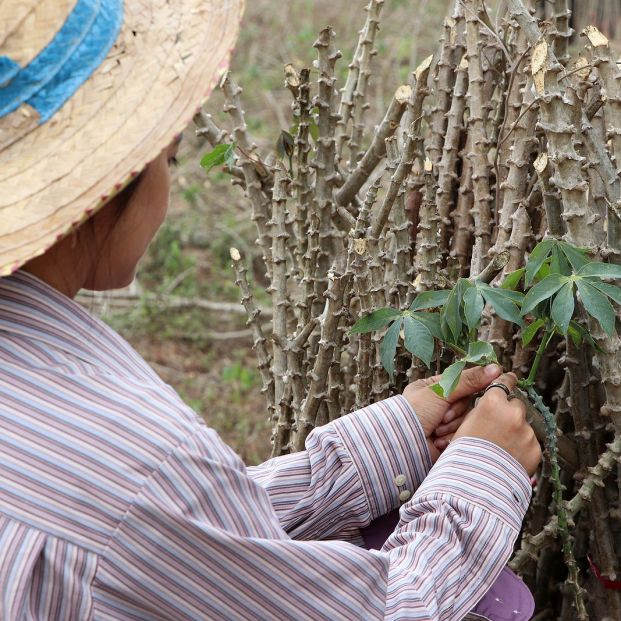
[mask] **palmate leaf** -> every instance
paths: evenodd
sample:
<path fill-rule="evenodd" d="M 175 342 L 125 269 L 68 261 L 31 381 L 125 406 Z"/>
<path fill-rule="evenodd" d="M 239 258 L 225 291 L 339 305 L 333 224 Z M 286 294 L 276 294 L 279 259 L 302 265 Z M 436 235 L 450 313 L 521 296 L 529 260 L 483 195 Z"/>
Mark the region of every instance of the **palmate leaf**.
<path fill-rule="evenodd" d="M 567 282 L 567 278 L 558 274 L 551 274 L 532 287 L 525 296 L 522 305 L 522 315 L 526 314 L 536 307 L 539 303 L 550 298 Z"/>
<path fill-rule="evenodd" d="M 463 298 L 463 304 L 465 320 L 469 330 L 475 330 L 480 325 L 483 310 L 485 302 L 481 294 L 477 288 L 473 287 L 467 289 Z"/>
<path fill-rule="evenodd" d="M 578 272 L 578 275 L 585 277 L 592 277 L 618 279 L 621 278 L 621 265 L 597 262 L 586 263 Z"/>
<path fill-rule="evenodd" d="M 375 331 L 382 328 L 401 315 L 401 311 L 391 308 L 383 308 L 364 316 L 358 320 L 350 330 L 350 334 L 359 333 L 366 333 Z"/>
<path fill-rule="evenodd" d="M 414 311 L 440 307 L 445 305 L 452 290 L 439 290 L 437 291 L 427 291 L 418 294 L 412 303 L 409 310 Z"/>
<path fill-rule="evenodd" d="M 515 290 L 525 273 L 525 268 L 521 268 L 508 274 L 503 281 L 500 288 L 511 290 Z"/>
<path fill-rule="evenodd" d="M 586 250 L 572 245 L 565 242 L 552 239 L 546 239 L 535 246 L 529 257 L 526 265 L 525 280 L 525 286 L 529 287 L 536 277 L 543 278 L 552 273 L 568 275 L 581 269 L 588 261 Z"/>
<path fill-rule="evenodd" d="M 535 246 L 528 259 L 525 270 L 525 285 L 528 287 L 532 282 L 539 271 L 539 270 L 549 255 L 554 242 L 552 239 L 545 239 Z"/>
<path fill-rule="evenodd" d="M 431 386 L 432 390 L 441 397 L 446 398 L 454 391 L 458 384 L 461 374 L 467 363 L 472 363 L 478 365 L 482 365 L 497 362 L 497 358 L 494 350 L 490 343 L 480 341 L 469 343 L 466 356 L 447 367 L 442 374 L 438 383 Z"/>
<path fill-rule="evenodd" d="M 602 328 L 607 334 L 612 335 L 615 330 L 615 315 L 614 310 L 607 297 L 585 279 L 578 279 L 576 283 L 582 302 L 587 312 L 599 322 Z"/>
<path fill-rule="evenodd" d="M 584 265 L 588 263 L 588 254 L 586 249 L 577 247 L 562 241 L 556 243 L 567 259 L 575 272 L 579 271 Z"/>
<path fill-rule="evenodd" d="M 464 360 L 467 362 L 478 364 L 487 364 L 493 362 L 497 362 L 496 354 L 491 344 L 483 341 L 476 341 L 469 344 L 467 354 Z"/>
<path fill-rule="evenodd" d="M 554 244 L 552 248 L 550 260 L 550 272 L 567 276 L 572 275 L 572 267 L 558 244 Z"/>
<path fill-rule="evenodd" d="M 575 306 L 574 293 L 574 283 L 571 281 L 564 284 L 557 293 L 553 301 L 551 308 L 551 317 L 561 333 L 566 336 L 570 321 L 573 315 Z"/>
<path fill-rule="evenodd" d="M 602 351 L 590 334 L 584 327 L 575 321 L 572 320 L 569 325 L 568 330 L 568 335 L 577 347 L 581 345 L 583 341 L 587 341 L 596 351 Z"/>
<path fill-rule="evenodd" d="M 551 274 L 550 263 L 551 262 L 547 261 L 542 265 L 537 274 L 537 278 L 538 280 L 542 280 Z"/>
<path fill-rule="evenodd" d="M 610 298 L 618 304 L 621 304 L 621 288 L 607 283 L 602 282 L 595 278 L 586 278 L 585 280 L 590 284 L 599 290 Z"/>
<path fill-rule="evenodd" d="M 498 316 L 505 320 L 515 323 L 521 326 L 523 322 L 518 304 L 522 301 L 524 296 L 520 293 L 505 289 L 492 287 L 485 284 L 479 284 L 478 287 L 486 302 L 490 304 L 494 309 Z"/>
<path fill-rule="evenodd" d="M 451 290 L 445 305 L 441 313 L 442 329 L 443 333 L 447 339 L 454 343 L 458 343 L 463 324 L 460 310 L 463 292 L 463 287 L 461 283 L 465 279 L 459 279 L 455 287 Z"/>
<path fill-rule="evenodd" d="M 545 325 L 545 321 L 540 318 L 532 322 L 527 328 L 523 330 L 522 335 L 522 342 L 524 346 L 528 345 L 536 335 L 539 330 Z"/>
<path fill-rule="evenodd" d="M 442 340 L 443 337 L 441 327 L 440 314 L 438 313 L 420 311 L 412 314 L 413 317 L 424 324 L 435 338 Z"/>
<path fill-rule="evenodd" d="M 431 389 L 442 398 L 446 398 L 454 391 L 458 384 L 461 373 L 466 365 L 466 360 L 461 360 L 452 364 L 444 370 L 438 383 L 431 386 Z"/>
<path fill-rule="evenodd" d="M 395 367 L 395 356 L 402 322 L 399 318 L 389 327 L 380 345 L 380 357 L 382 365 L 387 372 L 391 380 L 393 379 Z"/>
<path fill-rule="evenodd" d="M 403 318 L 404 342 L 405 348 L 416 357 L 423 361 L 428 368 L 430 366 L 434 351 L 434 340 L 431 333 L 424 323 L 410 315 L 405 315 Z"/>
<path fill-rule="evenodd" d="M 493 295 L 500 296 L 509 300 L 519 305 L 522 303 L 524 296 L 521 292 L 503 288 L 493 287 L 484 283 L 477 283 L 477 287 L 482 291 L 480 292 L 491 290 Z"/>

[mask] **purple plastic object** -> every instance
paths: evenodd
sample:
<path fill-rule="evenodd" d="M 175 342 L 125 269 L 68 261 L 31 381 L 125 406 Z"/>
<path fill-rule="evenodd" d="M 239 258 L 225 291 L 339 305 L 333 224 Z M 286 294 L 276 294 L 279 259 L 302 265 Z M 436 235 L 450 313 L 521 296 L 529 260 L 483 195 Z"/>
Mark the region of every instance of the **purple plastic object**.
<path fill-rule="evenodd" d="M 532 616 L 535 608 L 533 596 L 522 580 L 506 567 L 505 567 L 492 586 L 479 602 L 467 619 L 485 619 L 489 621 L 528 621 Z M 366 549 L 380 549 L 397 525 L 399 518 L 398 509 L 375 520 L 361 532 Z"/>

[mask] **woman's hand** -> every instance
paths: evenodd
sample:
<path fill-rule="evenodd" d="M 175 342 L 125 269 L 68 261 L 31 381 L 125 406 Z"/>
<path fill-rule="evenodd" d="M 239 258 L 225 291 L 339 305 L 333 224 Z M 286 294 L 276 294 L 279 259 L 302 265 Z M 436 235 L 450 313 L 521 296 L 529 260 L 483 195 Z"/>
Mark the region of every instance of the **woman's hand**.
<path fill-rule="evenodd" d="M 526 420 L 526 407 L 518 398 L 509 399 L 503 390 L 499 388 L 492 388 L 481 397 L 474 408 L 467 415 L 463 423 L 455 434 L 455 438 L 467 436 L 479 438 L 492 442 L 512 455 L 524 468 L 530 477 L 534 474 L 541 460 L 541 449 L 533 430 Z M 505 385 L 512 391 L 516 388 L 517 378 L 513 373 L 507 373 L 499 377 L 496 381 Z"/>
<path fill-rule="evenodd" d="M 413 382 L 406 387 L 403 394 L 415 412 L 427 439 L 428 447 L 432 462 L 435 462 L 454 434 L 464 420 L 465 415 L 471 404 L 473 396 L 485 388 L 501 374 L 502 370 L 498 365 L 489 365 L 485 367 L 476 367 L 463 371 L 458 385 L 451 395 L 446 399 L 440 397 L 431 390 L 430 386 L 439 380 L 439 375 Z"/>

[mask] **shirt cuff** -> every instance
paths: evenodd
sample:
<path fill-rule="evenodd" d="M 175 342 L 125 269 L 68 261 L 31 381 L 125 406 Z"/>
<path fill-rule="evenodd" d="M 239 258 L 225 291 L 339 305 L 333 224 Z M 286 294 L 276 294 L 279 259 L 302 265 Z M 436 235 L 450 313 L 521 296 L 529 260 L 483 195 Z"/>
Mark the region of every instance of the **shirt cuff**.
<path fill-rule="evenodd" d="M 439 494 L 446 494 L 461 498 L 495 515 L 513 529 L 519 531 L 532 494 L 530 479 L 521 464 L 508 453 L 493 443 L 482 439 L 470 437 L 461 437 L 450 444 L 440 457 L 418 490 L 416 497 L 418 503 L 425 497 L 435 497 Z"/>
<path fill-rule="evenodd" d="M 372 520 L 389 512 L 398 507 L 414 493 L 431 468 L 432 464 L 423 430 L 413 410 L 405 398 L 399 395 L 371 405 L 330 423 L 338 434 L 350 455 L 362 481 L 362 486 L 368 501 Z"/>

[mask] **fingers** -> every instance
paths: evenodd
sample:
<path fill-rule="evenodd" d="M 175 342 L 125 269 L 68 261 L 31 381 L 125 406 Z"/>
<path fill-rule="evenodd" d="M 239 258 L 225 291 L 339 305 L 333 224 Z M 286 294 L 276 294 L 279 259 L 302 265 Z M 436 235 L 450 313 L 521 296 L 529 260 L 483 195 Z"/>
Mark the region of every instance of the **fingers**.
<path fill-rule="evenodd" d="M 441 423 L 445 424 L 450 422 L 454 419 L 462 415 L 471 405 L 471 399 L 472 398 L 468 397 L 451 404 L 444 415 Z"/>
<path fill-rule="evenodd" d="M 455 434 L 453 433 L 439 438 L 434 438 L 434 445 L 440 452 L 447 448 L 451 441 L 452 441 Z"/>
<path fill-rule="evenodd" d="M 497 377 L 494 381 L 494 383 L 500 383 L 505 385 L 511 392 L 516 389 L 517 383 L 517 377 L 514 373 L 510 372 L 508 373 L 504 373 Z"/>
<path fill-rule="evenodd" d="M 463 421 L 466 415 L 462 415 L 457 418 L 453 419 L 450 423 L 439 425 L 436 429 L 434 433 L 437 438 L 445 436 L 449 434 L 453 434 L 459 427 Z"/>
<path fill-rule="evenodd" d="M 493 407 L 494 404 L 501 404 L 505 405 L 508 400 L 508 397 L 502 388 L 491 388 L 480 398 L 479 402 Z M 517 385 L 517 377 L 512 373 L 505 373 L 492 380 L 496 383 L 501 383 L 507 387 L 511 393 L 513 392 Z M 512 399 L 511 402 L 522 403 L 517 399 Z"/>
<path fill-rule="evenodd" d="M 439 438 L 439 437 L 454 433 L 459 427 L 465 418 L 465 415 L 471 404 L 471 399 L 468 397 L 456 402 L 452 404 L 445 414 L 440 425 L 434 431 L 435 436 Z"/>
<path fill-rule="evenodd" d="M 473 367 L 462 372 L 459 382 L 456 388 L 446 400 L 450 403 L 454 403 L 459 400 L 472 395 L 484 389 L 493 381 L 500 381 L 497 379 L 501 374 L 502 370 L 499 365 L 493 364 L 482 367 Z M 515 381 L 512 386 L 515 387 Z"/>

